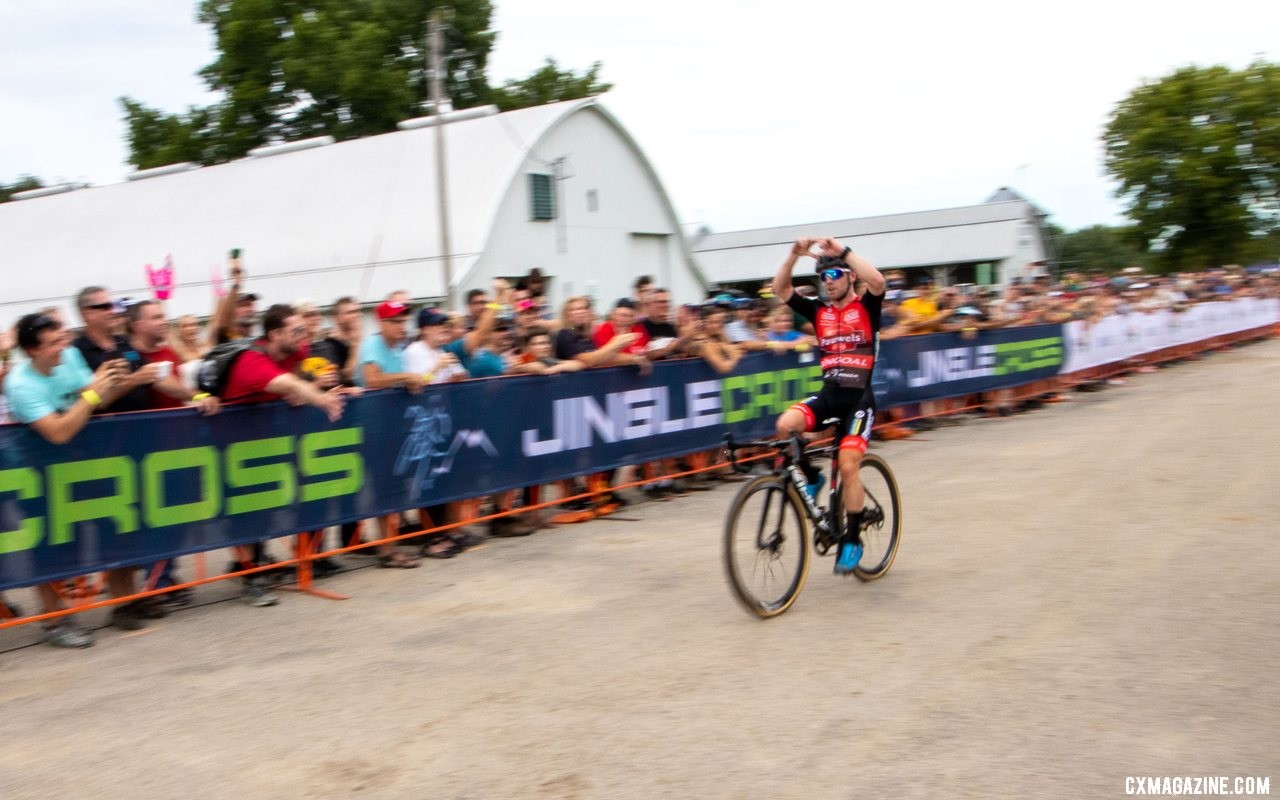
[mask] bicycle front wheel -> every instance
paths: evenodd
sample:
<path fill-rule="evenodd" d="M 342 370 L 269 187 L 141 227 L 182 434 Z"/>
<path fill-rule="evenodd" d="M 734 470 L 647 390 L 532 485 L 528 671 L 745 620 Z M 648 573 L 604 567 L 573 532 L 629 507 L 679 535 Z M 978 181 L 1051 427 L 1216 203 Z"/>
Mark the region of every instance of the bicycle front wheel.
<path fill-rule="evenodd" d="M 735 595 L 747 610 L 763 619 L 782 614 L 793 604 L 806 580 L 810 563 L 807 517 L 801 500 L 794 489 L 781 476 L 768 475 L 758 477 L 742 487 L 729 509 L 724 528 L 724 560 L 728 581 Z"/>
<path fill-rule="evenodd" d="M 886 462 L 879 455 L 868 454 L 863 457 L 859 472 L 859 477 L 865 492 L 863 524 L 861 535 L 864 546 L 863 556 L 854 573 L 860 580 L 869 581 L 882 577 L 893 563 L 900 543 L 901 527 L 901 503 L 899 491 L 896 481 Z"/>

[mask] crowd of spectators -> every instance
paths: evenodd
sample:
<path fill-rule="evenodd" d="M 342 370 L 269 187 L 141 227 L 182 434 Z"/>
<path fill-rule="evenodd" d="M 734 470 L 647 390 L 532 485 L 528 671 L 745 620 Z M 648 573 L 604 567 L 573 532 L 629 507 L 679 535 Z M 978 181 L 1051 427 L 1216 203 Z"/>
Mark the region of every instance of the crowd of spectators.
<path fill-rule="evenodd" d="M 936 285 L 930 276 L 917 277 L 911 287 L 902 272 L 887 273 L 890 286 L 883 309 L 882 338 L 937 332 L 969 332 L 991 328 L 1076 321 L 1095 322 L 1105 316 L 1152 312 L 1167 309 L 1180 313 L 1195 304 L 1255 296 L 1275 297 L 1280 293 L 1280 279 L 1275 271 L 1251 273 L 1236 266 L 1217 269 L 1152 276 L 1132 267 L 1115 277 L 1096 273 L 1069 272 L 1056 279 L 1043 275 L 1001 288 L 984 288 L 969 284 L 943 287 Z"/>
<path fill-rule="evenodd" d="M 116 300 L 105 287 L 88 286 L 73 298 L 83 324 L 74 331 L 54 308 L 24 316 L 2 339 L 3 421 L 25 424 L 54 445 L 70 441 L 95 414 L 196 406 L 203 414 L 218 414 L 221 403 L 281 400 L 317 408 L 334 421 L 342 417 L 347 399 L 363 390 L 398 388 L 417 395 L 440 383 L 513 374 L 551 375 L 600 367 L 623 367 L 647 373 L 655 360 L 700 358 L 718 373 L 730 373 L 748 351 L 805 352 L 817 345 L 806 322 L 773 300 L 768 290 L 718 292 L 675 305 L 670 291 L 641 275 L 630 294 L 600 307 L 591 296 L 572 296 L 553 309 L 546 299 L 547 280 L 537 269 L 518 281 L 496 280 L 490 290 L 469 291 L 460 314 L 432 306 L 413 308 L 407 292 L 392 293 L 373 308 L 375 330 L 368 334 L 361 304 L 353 297 L 340 297 L 325 309 L 312 299 L 261 309 L 237 258 L 232 260 L 231 291 L 218 301 L 206 327 L 192 315 L 167 321 L 160 302 Z M 1278 296 L 1278 276 L 1227 268 L 1164 276 L 1067 273 L 1056 279 L 1040 277 L 998 289 L 968 285 L 940 286 L 928 277 L 889 271 L 882 332 L 884 338 L 948 331 L 971 335 L 982 329 L 1188 308 L 1191 304 L 1247 296 Z M 391 568 L 416 568 L 421 557 L 447 558 L 459 555 L 486 537 L 467 526 L 408 545 L 382 542 L 373 548 L 379 565 Z M 190 592 L 176 591 L 114 606 L 110 623 L 128 631 L 191 601 Z M 54 646 L 85 647 L 93 643 L 93 635 L 66 615 L 46 625 L 44 639 Z M 486 535 L 526 536 L 553 519 L 531 514 L 494 518 Z M 213 393 L 199 388 L 218 351 L 240 348 L 223 382 Z M 241 597 L 255 607 L 275 604 L 268 572 L 246 579 Z M 706 486 L 702 475 L 688 480 L 660 480 L 645 488 L 651 497 L 662 499 Z M 466 520 L 463 504 L 421 508 L 417 521 L 425 526 Z M 139 567 L 109 571 L 106 583 L 114 597 L 135 594 Z M 584 519 L 626 501 L 615 492 L 570 507 L 570 518 Z M 532 492 L 507 491 L 487 499 L 496 513 L 533 501 Z M 266 541 L 239 554 L 233 567 L 271 565 Z M 55 583 L 37 587 L 45 613 L 65 608 L 64 591 Z M 383 537 L 395 535 L 407 520 L 396 514 L 375 522 Z M 356 543 L 361 529 L 354 522 L 341 528 L 337 545 Z M 157 571 L 159 588 L 180 584 L 168 563 Z M 343 566 L 326 558 L 314 564 L 321 578 Z M 663 475 L 689 465 L 668 461 L 656 466 Z M 585 487 L 566 483 L 563 493 L 582 493 Z"/>

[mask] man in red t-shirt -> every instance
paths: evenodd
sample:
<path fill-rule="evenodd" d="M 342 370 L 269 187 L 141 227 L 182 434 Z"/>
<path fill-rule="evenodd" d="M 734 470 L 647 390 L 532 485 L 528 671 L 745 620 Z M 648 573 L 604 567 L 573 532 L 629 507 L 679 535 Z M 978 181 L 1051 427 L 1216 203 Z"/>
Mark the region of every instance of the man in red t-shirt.
<path fill-rule="evenodd" d="M 126 313 L 126 323 L 131 347 L 148 363 L 168 363 L 167 374 L 158 378 L 150 387 L 150 409 L 182 408 L 189 402 L 206 415 L 216 413 L 219 408 L 219 400 L 214 396 L 194 390 L 182 383 L 179 372 L 181 359 L 176 352 L 163 344 L 168 332 L 168 325 L 160 304 L 152 300 L 144 300 L 130 305 Z"/>
<path fill-rule="evenodd" d="M 635 302 L 629 298 L 622 298 L 617 301 L 607 321 L 600 325 L 593 334 L 593 341 L 597 348 L 604 347 L 616 334 L 629 332 L 635 334 L 635 339 L 620 352 L 635 356 L 643 356 L 650 339 L 647 329 L 638 321 Z M 620 363 L 628 363 L 624 358 Z"/>
<path fill-rule="evenodd" d="M 282 399 L 294 406 L 310 405 L 324 412 L 331 422 L 336 422 L 343 414 L 346 394 L 359 394 L 359 389 L 338 386 L 325 391 L 296 374 L 298 367 L 308 355 L 308 330 L 301 315 L 290 305 L 276 304 L 269 308 L 263 318 L 263 336 L 255 341 L 254 346 L 240 355 L 232 365 L 223 394 L 223 400 L 241 402 L 266 402 Z M 258 607 L 274 605 L 279 599 L 266 589 L 266 579 L 259 575 L 250 575 L 240 598 L 249 605 Z M 271 563 L 262 542 L 258 542 L 250 556 L 241 558 L 241 565 Z"/>
<path fill-rule="evenodd" d="M 263 336 L 256 341 L 254 347 L 241 354 L 232 365 L 222 400 L 240 402 L 264 402 L 281 399 L 293 405 L 311 405 L 323 411 L 332 423 L 342 416 L 345 401 L 344 396 L 353 392 L 346 387 L 337 387 L 328 391 L 321 390 L 296 374 L 299 365 L 308 355 L 306 326 L 293 307 L 285 304 L 276 304 L 269 308 L 263 318 Z"/>

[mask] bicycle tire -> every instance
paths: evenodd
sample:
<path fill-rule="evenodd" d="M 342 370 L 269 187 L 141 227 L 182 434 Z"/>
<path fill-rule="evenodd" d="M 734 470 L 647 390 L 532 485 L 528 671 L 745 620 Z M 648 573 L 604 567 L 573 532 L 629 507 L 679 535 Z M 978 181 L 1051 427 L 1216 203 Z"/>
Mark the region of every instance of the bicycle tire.
<path fill-rule="evenodd" d="M 900 492 L 893 473 L 883 458 L 874 454 L 866 454 L 862 459 L 859 474 L 866 496 L 864 503 L 864 518 L 869 512 L 873 518 L 869 523 L 864 523 L 862 534 L 864 549 L 863 558 L 853 572 L 861 581 L 872 581 L 884 576 L 891 566 L 897 554 L 901 539 L 902 511 Z"/>
<path fill-rule="evenodd" d="M 724 562 L 727 580 L 737 600 L 750 612 L 760 618 L 770 618 L 782 614 L 794 604 L 807 578 L 811 560 L 808 519 L 803 503 L 793 487 L 782 476 L 764 475 L 744 484 L 732 502 L 725 520 L 723 544 Z M 763 586 L 773 582 L 775 577 L 780 578 L 777 597 L 767 596 Z M 740 551 L 747 552 L 751 575 L 745 574 Z"/>

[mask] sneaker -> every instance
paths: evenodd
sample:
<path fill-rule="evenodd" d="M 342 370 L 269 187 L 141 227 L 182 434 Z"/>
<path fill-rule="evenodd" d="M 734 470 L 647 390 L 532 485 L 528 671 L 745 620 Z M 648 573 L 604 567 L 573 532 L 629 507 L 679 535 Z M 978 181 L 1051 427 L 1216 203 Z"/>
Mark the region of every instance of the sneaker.
<path fill-rule="evenodd" d="M 833 570 L 835 574 L 844 575 L 853 573 L 863 555 L 863 547 L 862 543 L 842 542 L 840 546 Z"/>
<path fill-rule="evenodd" d="M 91 646 L 94 642 L 92 634 L 79 628 L 69 620 L 63 619 L 51 627 L 46 627 L 43 636 L 43 641 L 51 646 L 65 648 L 83 648 Z"/>
<path fill-rule="evenodd" d="M 269 591 L 266 585 L 260 581 L 247 581 L 241 593 L 240 598 L 244 603 L 252 607 L 264 607 L 276 605 L 279 601 L 278 597 Z"/>
<path fill-rule="evenodd" d="M 817 480 L 811 483 L 807 483 L 805 489 L 806 494 L 813 500 L 815 504 L 818 503 L 818 495 L 821 489 L 824 485 L 826 479 L 825 475 L 820 473 Z"/>

